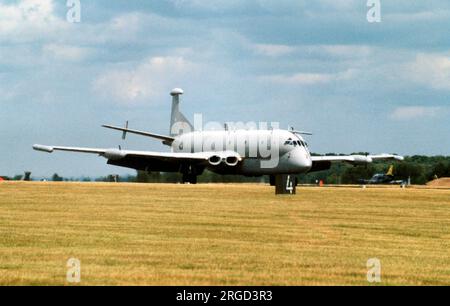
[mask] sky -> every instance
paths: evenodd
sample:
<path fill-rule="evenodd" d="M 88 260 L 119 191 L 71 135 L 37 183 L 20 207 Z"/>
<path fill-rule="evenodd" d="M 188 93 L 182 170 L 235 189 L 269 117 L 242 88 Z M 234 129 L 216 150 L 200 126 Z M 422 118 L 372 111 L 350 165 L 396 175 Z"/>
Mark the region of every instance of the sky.
<path fill-rule="evenodd" d="M 102 124 L 123 125 L 128 119 L 132 128 L 164 134 L 168 134 L 171 99 L 169 93 L 174 86 L 184 88 L 181 109 L 190 118 L 200 112 L 206 121 L 279 122 L 281 128 L 293 127 L 315 133 L 307 139 L 312 151 L 319 153 L 335 152 L 344 153 L 361 152 L 436 155 L 450 155 L 450 2 L 446 0 L 414 1 L 407 0 L 381 1 L 381 22 L 369 23 L 367 0 L 187 0 L 145 1 L 81 0 L 80 22 L 68 22 L 67 0 L 0 0 L 0 175 L 13 175 L 31 171 L 35 177 L 51 176 L 54 172 L 66 177 L 134 174 L 133 170 L 108 166 L 105 159 L 90 155 L 63 153 L 46 154 L 32 150 L 32 144 L 78 146 L 148 150 L 169 150 L 160 143 L 152 139 L 131 135 L 123 142 L 120 133 L 101 128 Z"/>

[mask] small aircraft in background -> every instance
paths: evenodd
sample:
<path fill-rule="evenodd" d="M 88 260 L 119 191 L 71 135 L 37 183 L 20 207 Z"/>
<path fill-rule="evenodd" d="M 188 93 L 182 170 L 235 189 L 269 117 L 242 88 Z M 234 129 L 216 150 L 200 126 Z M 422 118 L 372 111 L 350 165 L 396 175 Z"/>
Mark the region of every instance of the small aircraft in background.
<path fill-rule="evenodd" d="M 379 173 L 375 174 L 372 178 L 368 180 L 364 179 L 358 181 L 362 184 L 386 184 L 401 185 L 405 183 L 403 180 L 394 180 L 394 167 L 395 166 L 391 165 L 386 173 Z"/>

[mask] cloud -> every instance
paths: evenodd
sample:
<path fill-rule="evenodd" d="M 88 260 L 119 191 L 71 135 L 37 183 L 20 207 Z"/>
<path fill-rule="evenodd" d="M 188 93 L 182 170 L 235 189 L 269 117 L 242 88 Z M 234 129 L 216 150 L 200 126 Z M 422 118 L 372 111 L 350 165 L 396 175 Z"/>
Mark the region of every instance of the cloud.
<path fill-rule="evenodd" d="M 402 121 L 426 118 L 431 118 L 435 117 L 442 111 L 442 107 L 435 107 L 415 106 L 407 106 L 403 107 L 399 107 L 393 110 L 393 111 L 390 115 L 391 119 Z"/>
<path fill-rule="evenodd" d="M 93 85 L 93 89 L 96 94 L 106 99 L 110 99 L 123 104 L 133 104 L 143 102 L 161 94 L 166 89 L 177 84 L 180 78 L 185 78 L 194 73 L 196 65 L 186 60 L 182 57 L 172 57 L 152 57 L 145 60 L 133 69 L 114 69 L 103 73 L 94 80 Z"/>
<path fill-rule="evenodd" d="M 266 56 L 273 57 L 277 57 L 287 55 L 292 53 L 297 49 L 294 47 L 286 45 L 266 44 L 254 44 L 253 47 L 256 53 Z"/>
<path fill-rule="evenodd" d="M 250 3 L 246 4 L 245 1 L 237 0 L 210 0 L 206 1 L 202 0 L 170 0 L 177 9 L 184 10 L 188 9 L 191 10 L 210 12 L 215 12 L 230 11 L 234 10 L 239 9 L 246 6 L 251 4 Z"/>
<path fill-rule="evenodd" d="M 385 20 L 389 21 L 404 22 L 427 22 L 439 20 L 447 20 L 450 16 L 450 10 L 441 8 L 437 8 L 434 10 L 427 10 L 423 11 L 409 12 L 405 11 L 397 13 L 389 13 L 385 14 Z"/>
<path fill-rule="evenodd" d="M 414 81 L 432 88 L 442 90 L 450 90 L 450 56 L 441 55 L 433 54 L 426 54 L 422 53 L 422 54 L 417 55 L 415 61 L 407 65 L 406 71 L 406 75 Z"/>
<path fill-rule="evenodd" d="M 321 46 L 315 46 L 311 51 L 321 52 L 325 52 L 326 54 L 338 57 L 346 58 L 363 57 L 367 57 L 372 54 L 373 48 L 365 45 L 323 45 Z"/>
<path fill-rule="evenodd" d="M 17 4 L 9 5 L 0 4 L 0 37 L 1 39 L 22 41 L 31 39 L 35 40 L 39 33 L 44 33 L 47 35 L 54 32 L 60 31 L 66 27 L 66 23 L 61 19 L 56 17 L 54 13 L 54 4 L 52 0 L 42 0 L 38 1 L 30 0 L 20 0 Z"/>
<path fill-rule="evenodd" d="M 70 61 L 81 61 L 87 58 L 93 52 L 92 49 L 68 45 L 60 44 L 48 44 L 43 46 L 43 51 L 44 55 L 52 58 L 53 59 L 63 60 Z"/>
<path fill-rule="evenodd" d="M 342 72 L 334 73 L 298 73 L 290 75 L 272 75 L 264 76 L 260 77 L 260 80 L 275 83 L 291 85 L 315 85 L 322 84 L 350 79 L 354 77 L 356 71 L 351 69 Z"/>

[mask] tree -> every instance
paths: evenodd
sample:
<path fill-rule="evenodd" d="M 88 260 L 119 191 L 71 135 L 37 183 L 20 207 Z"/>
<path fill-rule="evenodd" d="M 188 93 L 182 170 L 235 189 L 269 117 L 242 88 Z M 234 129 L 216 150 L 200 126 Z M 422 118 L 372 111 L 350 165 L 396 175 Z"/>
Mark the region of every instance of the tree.
<path fill-rule="evenodd" d="M 427 176 L 428 176 L 425 170 L 425 166 L 422 166 L 424 165 L 413 162 L 404 162 L 396 164 L 396 170 L 395 168 L 396 177 L 407 180 L 405 179 L 411 178 L 411 183 L 414 184 L 424 184 L 428 181 Z"/>
<path fill-rule="evenodd" d="M 359 183 L 359 180 L 364 179 L 368 179 L 372 177 L 376 172 L 376 170 L 374 166 L 370 164 L 366 166 L 360 166 L 347 168 L 343 174 L 342 177 L 342 183 L 347 184 L 355 184 Z"/>
<path fill-rule="evenodd" d="M 52 176 L 52 181 L 57 182 L 63 182 L 61 181 L 65 180 L 56 173 Z"/>
<path fill-rule="evenodd" d="M 434 165 L 431 175 L 434 176 L 432 177 L 437 176 L 438 178 L 445 177 L 450 177 L 450 163 L 442 161 L 439 162 Z"/>
<path fill-rule="evenodd" d="M 139 183 L 146 183 L 150 182 L 150 177 L 148 172 L 146 171 L 139 171 L 141 170 L 137 171 L 137 175 L 135 181 Z"/>

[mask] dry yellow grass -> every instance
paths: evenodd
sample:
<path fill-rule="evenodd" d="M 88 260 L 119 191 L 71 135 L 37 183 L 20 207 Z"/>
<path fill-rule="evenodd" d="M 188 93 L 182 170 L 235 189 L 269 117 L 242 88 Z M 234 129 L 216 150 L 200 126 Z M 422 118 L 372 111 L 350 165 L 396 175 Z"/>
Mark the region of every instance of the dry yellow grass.
<path fill-rule="evenodd" d="M 382 261 L 382 285 L 439 285 L 450 284 L 450 190 L 405 189 L 311 188 L 299 188 L 296 196 L 275 197 L 272 187 L 257 185 L 157 185 L 123 184 L 57 183 L 20 183 L 2 182 L 0 186 L 0 285 L 66 285 L 66 261 L 72 257 L 80 259 L 82 266 L 81 285 L 308 285 L 312 284 L 335 285 L 366 285 L 367 259 L 376 257 Z"/>

